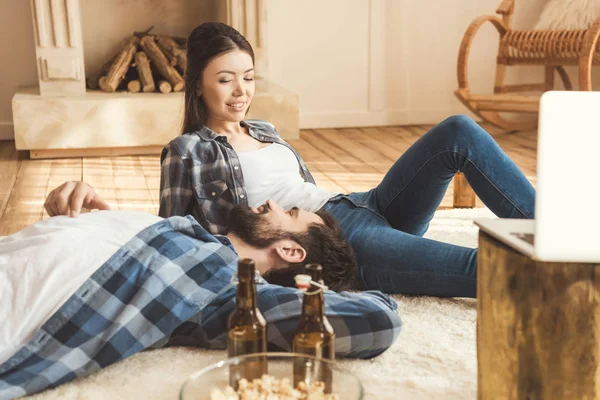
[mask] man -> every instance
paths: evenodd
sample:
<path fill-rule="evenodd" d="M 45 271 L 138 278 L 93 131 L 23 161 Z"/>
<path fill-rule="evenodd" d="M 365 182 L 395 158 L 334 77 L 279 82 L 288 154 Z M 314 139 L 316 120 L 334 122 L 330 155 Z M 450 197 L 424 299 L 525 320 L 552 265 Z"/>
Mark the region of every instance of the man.
<path fill-rule="evenodd" d="M 259 272 L 277 279 L 297 272 L 297 266 L 326 258 L 325 269 L 355 271 L 356 265 L 351 252 L 326 214 L 319 215 L 295 209 L 284 212 L 276 203 L 269 202 L 257 209 L 237 207 L 232 211 L 230 232 L 225 236 L 212 236 L 190 216 L 164 219 L 144 213 L 121 211 L 101 211 L 84 214 L 78 218 L 56 217 L 42 221 L 0 241 L 0 400 L 37 392 L 91 373 L 145 349 L 170 345 L 184 345 L 208 348 L 226 348 L 227 319 L 235 304 L 235 287 L 232 283 L 239 258 L 254 258 Z M 327 315 L 337 335 L 336 354 L 361 358 L 376 356 L 386 350 L 398 336 L 401 325 L 394 300 L 378 292 L 364 292 L 360 294 L 326 292 L 325 297 Z M 257 288 L 258 305 L 266 319 L 269 348 L 289 351 L 294 330 L 301 315 L 302 294 L 297 290 L 266 283 L 261 279 Z"/>

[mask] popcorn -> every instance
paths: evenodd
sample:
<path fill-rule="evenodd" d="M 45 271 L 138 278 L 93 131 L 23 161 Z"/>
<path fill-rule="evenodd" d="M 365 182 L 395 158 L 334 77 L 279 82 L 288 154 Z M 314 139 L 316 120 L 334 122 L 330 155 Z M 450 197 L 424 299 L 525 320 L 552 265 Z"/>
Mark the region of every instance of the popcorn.
<path fill-rule="evenodd" d="M 325 394 L 324 391 L 325 386 L 323 382 L 317 381 L 309 385 L 304 382 L 300 382 L 295 390 L 291 385 L 289 379 L 285 378 L 280 380 L 270 375 L 264 375 L 259 379 L 255 379 L 250 382 L 245 379 L 241 379 L 238 383 L 238 392 L 229 386 L 222 390 L 215 388 L 211 389 L 211 400 L 339 400 L 338 394 Z"/>

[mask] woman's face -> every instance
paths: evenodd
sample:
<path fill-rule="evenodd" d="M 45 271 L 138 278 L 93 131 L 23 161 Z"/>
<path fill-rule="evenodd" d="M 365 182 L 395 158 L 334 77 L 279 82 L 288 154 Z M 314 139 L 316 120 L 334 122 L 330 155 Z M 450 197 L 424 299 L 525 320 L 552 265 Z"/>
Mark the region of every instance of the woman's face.
<path fill-rule="evenodd" d="M 251 56 L 242 50 L 236 49 L 220 56 L 210 61 L 202 74 L 202 82 L 199 88 L 200 95 L 208 110 L 208 120 L 238 122 L 244 119 L 255 92 L 254 67 Z"/>

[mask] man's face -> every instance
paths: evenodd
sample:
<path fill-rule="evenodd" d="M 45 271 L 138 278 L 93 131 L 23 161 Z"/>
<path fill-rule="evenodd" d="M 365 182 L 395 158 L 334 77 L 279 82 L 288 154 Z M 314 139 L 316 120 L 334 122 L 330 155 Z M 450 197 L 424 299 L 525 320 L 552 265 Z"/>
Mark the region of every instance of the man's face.
<path fill-rule="evenodd" d="M 265 204 L 257 208 L 253 208 L 242 206 L 236 206 L 231 210 L 229 227 L 230 231 L 251 246 L 258 248 L 265 248 L 279 240 L 289 238 L 290 234 L 306 232 L 311 224 L 324 224 L 324 221 L 316 214 L 295 208 L 285 211 L 279 205 L 269 199 Z"/>

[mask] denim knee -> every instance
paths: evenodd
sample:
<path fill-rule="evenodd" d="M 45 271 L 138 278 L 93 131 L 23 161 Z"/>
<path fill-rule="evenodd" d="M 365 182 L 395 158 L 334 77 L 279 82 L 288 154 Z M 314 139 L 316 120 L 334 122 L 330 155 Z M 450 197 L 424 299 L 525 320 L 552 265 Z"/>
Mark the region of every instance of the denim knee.
<path fill-rule="evenodd" d="M 461 148 L 473 146 L 477 146 L 495 143 L 492 136 L 471 118 L 465 115 L 456 115 L 449 117 L 439 124 L 440 129 L 439 133 L 446 136 L 446 140 L 449 140 L 453 143 Z"/>

